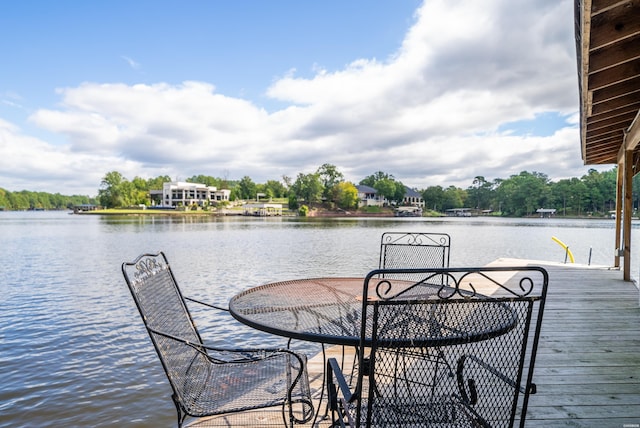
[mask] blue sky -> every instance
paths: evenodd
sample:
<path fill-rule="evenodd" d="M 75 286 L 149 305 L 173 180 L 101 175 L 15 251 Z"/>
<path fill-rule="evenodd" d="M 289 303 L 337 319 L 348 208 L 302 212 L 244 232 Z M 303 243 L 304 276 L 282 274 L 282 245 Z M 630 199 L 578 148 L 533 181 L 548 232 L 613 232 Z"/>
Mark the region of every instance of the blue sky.
<path fill-rule="evenodd" d="M 199 1 L 25 1 L 0 4 L 0 151 L 0 188 L 96 195 L 102 176 L 115 169 L 128 178 L 168 175 L 179 180 L 201 174 L 239 179 L 246 175 L 259 182 L 315 171 L 321 164 L 332 163 L 354 182 L 381 170 L 418 189 L 434 185 L 467 187 L 478 174 L 488 179 L 505 178 L 523 170 L 545 172 L 554 180 L 584 175 L 577 124 L 578 102 L 572 0 L 486 1 L 463 0 L 331 1 L 322 2 L 237 0 Z"/>

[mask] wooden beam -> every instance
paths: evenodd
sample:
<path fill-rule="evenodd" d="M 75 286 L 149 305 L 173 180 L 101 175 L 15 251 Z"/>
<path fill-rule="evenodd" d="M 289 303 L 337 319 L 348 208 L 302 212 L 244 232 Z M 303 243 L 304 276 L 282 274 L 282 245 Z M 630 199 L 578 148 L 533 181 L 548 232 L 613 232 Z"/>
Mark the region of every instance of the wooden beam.
<path fill-rule="evenodd" d="M 612 44 L 625 38 L 630 37 L 640 32 L 640 8 L 634 3 L 638 0 L 629 0 L 627 1 L 618 3 L 615 7 L 592 16 L 591 21 L 590 50 L 593 51 L 604 46 Z M 590 8 L 587 9 L 585 4 L 585 11 L 590 11 Z"/>
<path fill-rule="evenodd" d="M 586 132 L 589 114 L 591 106 L 591 95 L 588 85 L 589 61 L 591 30 L 591 20 L 592 0 L 582 0 L 576 2 L 576 27 L 575 31 L 577 36 L 576 45 L 578 56 L 578 72 L 580 99 L 580 127 L 581 153 L 583 160 L 587 163 L 587 159 Z"/>
<path fill-rule="evenodd" d="M 589 64 L 591 73 L 597 72 L 620 64 L 631 60 L 640 57 L 640 32 L 613 45 L 594 51 L 590 54 Z"/>
<path fill-rule="evenodd" d="M 638 70 L 640 70 L 640 58 L 637 58 L 621 64 L 617 66 L 600 71 L 589 75 L 588 78 L 588 86 L 590 91 L 594 91 L 599 89 L 604 88 L 635 78 L 638 74 Z"/>
<path fill-rule="evenodd" d="M 614 267 L 620 267 L 620 255 L 618 251 L 621 247 L 621 232 L 622 210 L 623 191 L 624 177 L 624 168 L 622 164 L 618 164 L 617 172 L 616 191 L 616 207 L 615 230 L 615 246 Z"/>
<path fill-rule="evenodd" d="M 633 150 L 626 150 L 624 158 L 624 191 L 623 226 L 623 263 L 623 279 L 626 281 L 631 281 L 631 228 L 632 224 L 631 220 L 632 216 L 632 190 L 633 168 Z"/>
<path fill-rule="evenodd" d="M 630 151 L 636 148 L 640 142 L 640 109 L 636 115 L 635 119 L 632 122 L 630 126 L 626 131 L 624 141 L 625 145 Z"/>
<path fill-rule="evenodd" d="M 622 113 L 622 114 L 637 111 L 640 107 L 640 98 L 637 93 L 631 93 L 624 96 L 619 97 L 603 102 L 597 104 L 593 104 L 592 109 L 592 115 L 606 114 L 611 112 Z"/>

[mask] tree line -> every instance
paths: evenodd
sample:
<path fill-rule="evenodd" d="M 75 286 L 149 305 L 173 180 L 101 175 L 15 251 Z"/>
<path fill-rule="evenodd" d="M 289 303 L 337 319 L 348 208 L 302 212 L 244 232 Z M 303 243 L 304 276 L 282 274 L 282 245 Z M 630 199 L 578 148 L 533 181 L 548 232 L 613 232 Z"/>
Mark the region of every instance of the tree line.
<path fill-rule="evenodd" d="M 81 195 L 66 196 L 59 193 L 54 194 L 43 192 L 39 192 L 24 190 L 16 192 L 11 192 L 0 187 L 0 210 L 52 210 L 73 209 L 73 207 L 85 204 L 95 204 L 97 199 Z"/>
<path fill-rule="evenodd" d="M 482 176 L 476 176 L 466 189 L 454 186 L 431 186 L 417 191 L 422 195 L 427 209 L 443 212 L 449 209 L 466 208 L 489 211 L 507 216 L 533 216 L 538 208 L 555 209 L 558 215 L 582 216 L 589 215 L 604 215 L 615 209 L 617 167 L 608 171 L 600 172 L 592 168 L 582 177 L 551 181 L 545 173 L 523 171 L 507 178 L 497 178 L 490 181 Z M 304 205 L 323 204 L 329 208 L 356 209 L 359 202 L 355 184 L 344 180 L 344 176 L 333 164 L 323 164 L 315 172 L 308 174 L 299 173 L 295 179 L 283 175 L 280 180 L 270 180 L 264 183 L 256 183 L 247 175 L 238 180 L 202 175 L 196 175 L 185 180 L 232 191 L 230 200 L 254 200 L 259 196 L 265 199 L 286 198 L 291 209 L 297 209 Z M 94 203 L 107 208 L 125 207 L 151 203 L 149 195 L 150 190 L 161 190 L 163 183 L 172 181 L 168 175 L 147 179 L 135 177 L 130 181 L 117 171 L 110 171 L 103 177 L 96 199 L 85 196 L 67 196 L 30 191 L 12 192 L 0 189 L 0 206 L 7 210 L 22 209 L 62 209 L 84 204 Z M 362 179 L 358 184 L 372 187 L 392 204 L 400 205 L 406 191 L 405 185 L 391 174 L 379 171 Z M 633 195 L 634 207 L 638 204 L 637 182 L 640 178 L 634 176 Z"/>
<path fill-rule="evenodd" d="M 551 181 L 545 173 L 523 171 L 507 178 L 497 178 L 491 181 L 482 176 L 476 176 L 467 188 L 432 186 L 417 191 L 422 195 L 427 209 L 443 212 L 449 209 L 466 208 L 489 211 L 508 216 L 523 216 L 534 215 L 539 208 L 555 209 L 559 215 L 581 216 L 586 215 L 605 215 L 615 207 L 617 167 L 601 173 L 592 168 L 582 177 Z M 344 176 L 333 164 L 323 164 L 313 173 L 307 174 L 299 173 L 295 179 L 285 176 L 280 180 L 271 180 L 261 184 L 255 183 L 248 175 L 237 181 L 201 175 L 194 176 L 185 180 L 231 190 L 231 200 L 254 200 L 258 194 L 265 198 L 288 198 L 290 209 L 297 209 L 303 204 L 324 204 L 331 208 L 356 209 L 359 202 L 355 183 L 344 181 Z M 99 191 L 99 202 L 106 207 L 116 207 L 148 203 L 148 192 L 152 189 L 161 189 L 163 181 L 171 181 L 169 177 L 158 177 L 154 179 L 144 180 L 137 177 L 129 182 L 116 171 L 106 174 Z M 391 174 L 379 171 L 363 179 L 357 184 L 371 186 L 382 196 L 393 204 L 399 205 L 405 196 L 406 186 Z M 634 202 L 639 200 L 634 190 Z M 634 176 L 634 183 L 639 179 Z"/>

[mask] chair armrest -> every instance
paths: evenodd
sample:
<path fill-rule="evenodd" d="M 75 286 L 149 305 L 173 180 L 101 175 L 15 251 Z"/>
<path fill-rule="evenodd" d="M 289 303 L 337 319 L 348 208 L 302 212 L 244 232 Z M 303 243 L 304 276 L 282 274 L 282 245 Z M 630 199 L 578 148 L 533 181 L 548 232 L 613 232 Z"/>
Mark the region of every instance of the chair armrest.
<path fill-rule="evenodd" d="M 266 358 L 271 354 L 286 353 L 295 357 L 298 361 L 302 369 L 306 366 L 306 360 L 302 356 L 295 352 L 284 348 L 224 348 L 208 346 L 202 343 L 195 342 L 167 333 L 147 327 L 149 332 L 181 343 L 194 349 L 204 355 L 209 359 L 217 363 L 247 362 L 259 360 Z M 228 359 L 216 358 L 206 352 L 211 351 L 232 355 L 235 357 Z"/>
<path fill-rule="evenodd" d="M 354 395 L 351 391 L 340 366 L 335 357 L 327 359 L 327 380 L 329 399 L 329 403 L 332 409 L 337 409 L 337 405 L 338 389 L 339 389 L 342 395 L 347 402 L 349 402 L 353 399 Z M 336 383 L 337 381 L 337 388 L 336 389 Z"/>
<path fill-rule="evenodd" d="M 185 296 L 184 299 L 189 301 L 203 305 L 212 308 L 227 312 L 229 312 L 228 308 L 212 304 L 188 297 Z"/>
<path fill-rule="evenodd" d="M 515 380 L 507 376 L 499 370 L 477 356 L 471 355 L 463 355 L 458 359 L 456 373 L 458 388 L 465 403 L 473 405 L 477 403 L 478 399 L 476 384 L 476 380 L 472 378 L 466 379 L 466 386 L 464 377 L 465 365 L 467 365 L 467 361 L 472 361 L 480 367 L 506 384 L 524 394 L 525 393 L 536 394 L 536 384 L 531 383 L 527 386 L 523 387 L 517 384 Z"/>

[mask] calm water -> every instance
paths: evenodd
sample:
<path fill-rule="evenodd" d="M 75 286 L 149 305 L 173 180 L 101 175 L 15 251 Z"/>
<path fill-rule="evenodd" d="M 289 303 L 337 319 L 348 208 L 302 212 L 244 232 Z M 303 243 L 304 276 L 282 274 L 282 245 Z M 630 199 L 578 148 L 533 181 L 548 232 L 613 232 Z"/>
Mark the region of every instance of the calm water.
<path fill-rule="evenodd" d="M 266 282 L 299 277 L 343 275 L 362 275 L 377 266 L 380 234 L 385 231 L 421 231 L 449 233 L 452 239 L 451 266 L 483 265 L 503 256 L 564 262 L 564 250 L 550 238 L 554 235 L 569 245 L 578 263 L 587 263 L 592 248 L 591 264 L 609 265 L 613 262 L 614 228 L 613 220 L 513 219 L 472 218 L 430 219 L 334 219 L 329 220 L 240 218 L 202 219 L 191 218 L 78 216 L 55 212 L 0 212 L 0 283 L 3 291 L 0 309 L 0 426 L 175 426 L 176 419 L 169 386 L 120 273 L 120 265 L 147 251 L 165 250 L 185 294 L 223 304 L 240 289 Z M 262 345 L 285 344 L 284 339 L 268 337 L 244 328 L 214 323 L 206 312 L 193 312 L 206 337 L 212 341 Z M 632 276 L 637 277 L 639 242 L 633 235 L 634 258 Z M 299 344 L 299 349 L 314 354 L 313 345 Z"/>

